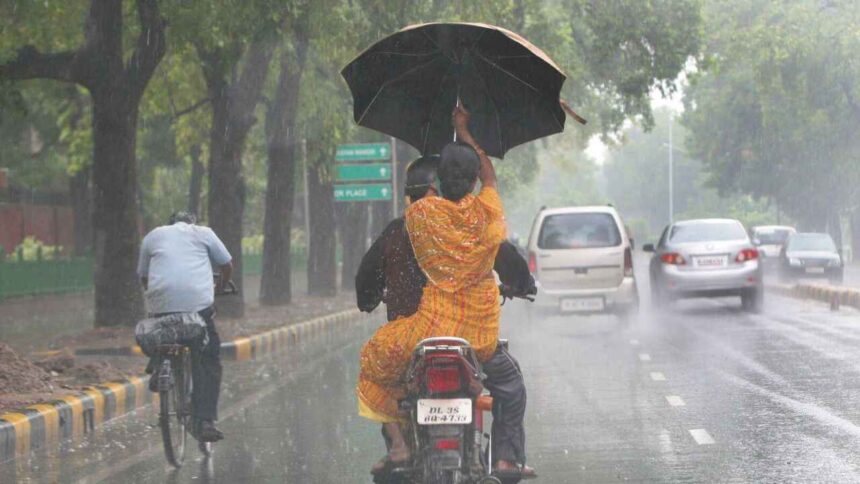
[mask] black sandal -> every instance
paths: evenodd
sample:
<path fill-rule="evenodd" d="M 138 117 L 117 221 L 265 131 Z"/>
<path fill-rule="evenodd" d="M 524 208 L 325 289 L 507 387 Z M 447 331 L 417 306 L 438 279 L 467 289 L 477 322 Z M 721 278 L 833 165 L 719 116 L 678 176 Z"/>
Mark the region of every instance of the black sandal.
<path fill-rule="evenodd" d="M 393 473 L 392 472 L 396 469 L 400 468 L 407 464 L 409 460 L 409 458 L 402 461 L 395 461 L 391 460 L 390 456 L 386 455 L 384 458 L 377 462 L 377 464 L 373 466 L 370 473 L 375 476 Z M 382 466 L 377 468 L 377 467 L 381 462 Z"/>

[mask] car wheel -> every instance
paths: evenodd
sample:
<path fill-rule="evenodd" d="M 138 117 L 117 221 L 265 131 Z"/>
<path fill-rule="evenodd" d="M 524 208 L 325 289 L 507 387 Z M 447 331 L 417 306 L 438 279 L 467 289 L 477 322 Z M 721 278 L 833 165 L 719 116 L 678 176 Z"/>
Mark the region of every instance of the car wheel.
<path fill-rule="evenodd" d="M 756 313 L 760 312 L 763 306 L 764 294 L 763 288 L 758 287 L 756 288 L 749 288 L 742 290 L 741 297 L 742 308 L 746 311 Z"/>

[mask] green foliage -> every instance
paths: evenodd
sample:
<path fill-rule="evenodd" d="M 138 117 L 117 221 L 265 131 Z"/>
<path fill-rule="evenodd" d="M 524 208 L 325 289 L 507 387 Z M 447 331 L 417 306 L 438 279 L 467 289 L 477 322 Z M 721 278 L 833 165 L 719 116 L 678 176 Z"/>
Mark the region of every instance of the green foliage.
<path fill-rule="evenodd" d="M 859 182 L 860 140 L 856 135 L 860 114 L 860 64 L 856 61 L 860 42 L 857 26 L 860 21 L 859 2 L 836 0 L 824 3 L 732 0 L 708 3 L 707 43 L 701 71 L 694 76 L 686 100 L 688 112 L 683 121 L 690 128 L 689 149 L 704 161 L 710 174 L 710 183 L 724 193 L 738 192 L 772 200 L 806 227 L 820 229 L 842 213 L 853 210 L 860 204 L 860 193 L 855 188 Z"/>
<path fill-rule="evenodd" d="M 623 143 L 611 150 L 603 170 L 607 181 L 606 191 L 610 199 L 624 217 L 629 226 L 636 226 L 634 231 L 642 242 L 655 238 L 669 222 L 668 159 L 669 155 L 668 128 L 671 116 L 678 116 L 666 107 L 655 112 L 655 124 L 652 131 L 646 133 L 641 126 L 635 126 L 623 135 Z M 687 135 L 687 130 L 675 120 L 673 126 L 674 147 L 673 174 L 675 220 L 698 218 L 726 217 L 739 219 L 749 226 L 775 222 L 776 213 L 765 201 L 756 201 L 752 197 L 740 194 L 728 194 L 724 196 L 708 184 L 708 175 L 700 161 L 689 156 L 680 144 Z"/>
<path fill-rule="evenodd" d="M 608 3 L 583 0 L 498 0 L 487 2 L 462 2 L 451 0 L 218 0 L 214 2 L 162 0 L 159 4 L 168 24 L 168 51 L 155 73 L 141 103 L 137 153 L 139 164 L 142 215 L 147 226 L 158 225 L 170 212 L 186 205 L 192 152 L 200 149 L 200 159 L 207 160 L 211 113 L 198 50 L 219 51 L 221 75 L 233 80 L 241 66 L 242 51 L 254 40 L 272 34 L 282 41 L 278 49 L 293 49 L 294 34 L 300 32 L 309 39 L 308 61 L 301 84 L 297 129 L 307 141 L 309 163 L 333 163 L 334 146 L 347 141 L 385 141 L 384 135 L 354 126 L 350 94 L 338 71 L 364 48 L 408 24 L 433 21 L 470 21 L 497 24 L 522 34 L 553 57 L 568 75 L 563 97 L 591 122 L 585 127 L 569 122 L 567 133 L 513 150 L 497 166 L 503 192 L 523 214 L 513 216 L 527 226 L 545 193 L 549 204 L 602 201 L 596 190 L 595 170 L 578 154 L 591 135 L 617 133 L 625 119 L 643 117 L 646 127 L 650 120 L 649 93 L 656 89 L 672 90 L 672 82 L 699 45 L 700 16 L 698 0 L 616 0 Z M 34 188 L 63 187 L 68 176 L 89 165 L 92 156 L 91 109 L 86 91 L 46 81 L 0 85 L 0 166 L 10 167 L 15 181 Z M 9 59 L 21 45 L 30 44 L 45 52 L 77 48 L 84 40 L 80 25 L 89 3 L 49 1 L 0 2 L 0 60 Z M 243 158 L 246 202 L 245 233 L 258 234 L 262 227 L 265 185 L 265 131 L 259 121 L 250 133 Z M 125 51 L 129 51 L 139 30 L 132 0 L 124 1 Z M 254 116 L 260 121 L 272 96 L 276 76 L 270 76 L 263 103 Z M 25 141 L 27 133 L 36 133 L 44 148 L 34 153 Z M 570 183 L 545 191 L 553 175 L 569 177 Z"/>
<path fill-rule="evenodd" d="M 11 252 L 7 254 L 6 259 L 12 261 L 25 261 L 48 260 L 53 260 L 63 250 L 62 246 L 54 246 L 46 244 L 32 236 L 28 236 Z"/>

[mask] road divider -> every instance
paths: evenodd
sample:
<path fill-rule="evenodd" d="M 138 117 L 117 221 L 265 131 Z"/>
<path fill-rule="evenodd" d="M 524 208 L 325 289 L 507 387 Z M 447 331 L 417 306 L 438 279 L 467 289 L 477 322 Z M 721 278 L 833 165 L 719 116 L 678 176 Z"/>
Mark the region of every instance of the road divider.
<path fill-rule="evenodd" d="M 836 308 L 843 305 L 860 309 L 860 288 L 827 285 L 827 284 L 800 283 L 792 285 L 782 284 L 768 284 L 767 288 L 777 293 L 797 298 L 812 299 L 827 303 Z"/>
<path fill-rule="evenodd" d="M 157 400 L 157 395 L 149 391 L 146 384 L 148 375 L 101 383 L 86 387 L 77 394 L 62 396 L 56 399 L 0 414 L 0 462 L 24 455 L 40 447 L 55 446 L 65 439 L 79 440 L 94 430 L 100 424 Z M 241 361 L 248 360 L 292 346 L 334 330 L 342 326 L 372 317 L 357 310 L 347 310 L 315 318 L 300 323 L 279 327 L 250 336 L 222 342 L 221 346 L 223 358 Z M 77 355 L 144 355 L 137 346 L 112 348 L 95 348 L 76 351 Z"/>

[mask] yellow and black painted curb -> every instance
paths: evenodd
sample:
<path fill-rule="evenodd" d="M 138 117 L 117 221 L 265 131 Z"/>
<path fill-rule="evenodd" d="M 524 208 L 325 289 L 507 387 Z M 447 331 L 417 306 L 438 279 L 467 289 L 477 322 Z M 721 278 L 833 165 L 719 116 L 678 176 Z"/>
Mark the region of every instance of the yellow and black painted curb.
<path fill-rule="evenodd" d="M 860 309 L 860 289 L 856 288 L 833 286 L 822 284 L 798 284 L 790 285 L 778 284 L 776 285 L 769 285 L 770 288 L 782 294 L 794 297 L 817 300 L 833 305 L 834 303 L 838 306 L 844 305 Z"/>
<path fill-rule="evenodd" d="M 221 346 L 221 358 L 241 361 L 253 358 L 272 351 L 277 351 L 287 346 L 297 343 L 302 340 L 328 330 L 339 323 L 348 323 L 365 314 L 355 309 L 330 314 L 299 323 L 280 327 L 249 336 L 237 338 L 231 341 L 222 341 Z M 136 345 L 131 346 L 96 348 L 80 348 L 75 350 L 75 356 L 143 356 L 142 350 Z"/>
<path fill-rule="evenodd" d="M 65 439 L 78 440 L 93 430 L 101 423 L 124 414 L 153 400 L 153 393 L 148 390 L 146 377 L 132 377 L 128 379 L 107 382 L 88 387 L 78 394 L 65 396 L 53 401 L 31 405 L 22 409 L 0 414 L 0 462 L 28 453 L 34 449 L 48 445 L 55 445 Z M 369 316 L 356 310 L 346 310 L 295 324 L 277 328 L 254 335 L 221 343 L 222 354 L 224 358 L 240 361 L 248 360 L 298 344 L 304 341 Z M 76 351 L 77 355 L 143 355 L 138 346 L 118 348 L 106 348 Z"/>
<path fill-rule="evenodd" d="M 25 455 L 33 449 L 58 443 L 62 440 L 71 439 L 77 440 L 94 430 L 97 425 L 143 405 L 152 400 L 152 394 L 146 387 L 145 380 L 139 376 L 107 382 L 87 387 L 77 394 L 64 396 L 52 401 L 30 405 L 22 409 L 0 414 L 0 461 L 11 459 L 19 455 Z"/>

